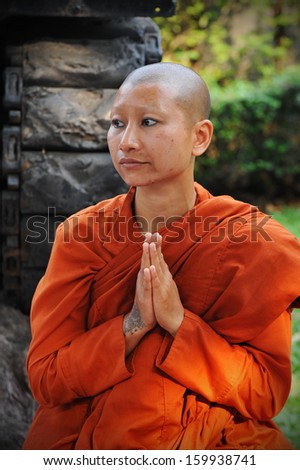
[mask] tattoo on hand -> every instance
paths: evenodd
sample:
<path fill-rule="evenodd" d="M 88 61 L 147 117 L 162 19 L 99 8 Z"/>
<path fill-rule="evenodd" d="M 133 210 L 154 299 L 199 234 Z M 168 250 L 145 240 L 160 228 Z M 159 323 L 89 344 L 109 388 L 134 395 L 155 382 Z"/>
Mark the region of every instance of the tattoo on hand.
<path fill-rule="evenodd" d="M 133 334 L 138 331 L 143 329 L 146 325 L 144 323 L 137 306 L 134 304 L 132 309 L 129 315 L 125 317 L 123 326 L 123 330 L 124 334 Z"/>

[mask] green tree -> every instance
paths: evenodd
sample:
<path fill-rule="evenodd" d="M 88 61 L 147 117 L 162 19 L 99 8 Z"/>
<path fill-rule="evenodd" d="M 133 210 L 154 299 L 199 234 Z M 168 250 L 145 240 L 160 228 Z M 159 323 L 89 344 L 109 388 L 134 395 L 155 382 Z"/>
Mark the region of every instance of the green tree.
<path fill-rule="evenodd" d="M 172 17 L 155 19 L 161 31 L 164 55 L 163 60 L 177 62 L 191 67 L 202 75 L 209 83 L 213 82 L 225 86 L 238 78 L 254 81 L 268 77 L 294 63 L 298 60 L 297 45 L 300 41 L 299 33 L 300 19 L 300 3 L 296 0 L 198 0 L 178 0 L 176 14 Z"/>

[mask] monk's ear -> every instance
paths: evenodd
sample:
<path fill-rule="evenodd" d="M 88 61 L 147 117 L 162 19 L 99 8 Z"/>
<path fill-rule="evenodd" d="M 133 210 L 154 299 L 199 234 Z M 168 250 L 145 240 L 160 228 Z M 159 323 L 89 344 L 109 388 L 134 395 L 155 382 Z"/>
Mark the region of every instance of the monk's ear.
<path fill-rule="evenodd" d="M 192 152 L 193 156 L 200 156 L 205 152 L 209 145 L 211 141 L 213 133 L 213 123 L 207 119 L 197 122 L 194 127 L 194 143 Z"/>

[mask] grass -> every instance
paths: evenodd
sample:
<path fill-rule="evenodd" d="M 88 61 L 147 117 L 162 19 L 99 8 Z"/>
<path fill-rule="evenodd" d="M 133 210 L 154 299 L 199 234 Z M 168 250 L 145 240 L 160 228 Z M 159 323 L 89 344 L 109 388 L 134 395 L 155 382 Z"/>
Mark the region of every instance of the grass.
<path fill-rule="evenodd" d="M 300 205 L 298 206 L 284 206 L 277 208 L 272 208 L 270 212 L 273 217 L 290 231 L 294 234 L 300 239 Z"/>
<path fill-rule="evenodd" d="M 274 420 L 291 442 L 296 450 L 300 450 L 300 364 L 300 309 L 292 311 L 292 329 L 293 333 L 292 344 L 292 363 L 293 371 L 291 392 L 285 406 L 278 416 Z M 300 239 L 300 206 L 298 207 L 283 207 L 271 210 L 272 216 Z"/>

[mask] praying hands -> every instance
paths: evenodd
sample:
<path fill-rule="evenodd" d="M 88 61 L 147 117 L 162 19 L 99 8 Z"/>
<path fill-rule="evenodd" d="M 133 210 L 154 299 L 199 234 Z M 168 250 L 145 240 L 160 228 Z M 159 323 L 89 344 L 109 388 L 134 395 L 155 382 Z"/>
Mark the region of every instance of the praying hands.
<path fill-rule="evenodd" d="M 174 337 L 184 317 L 184 308 L 181 302 L 177 287 L 167 264 L 164 259 L 162 252 L 162 238 L 160 234 L 146 233 L 142 253 L 140 270 L 137 277 L 135 297 L 134 304 L 131 311 L 124 317 L 123 329 L 126 340 L 126 355 L 130 353 L 144 335 L 154 327 L 157 323 Z"/>

